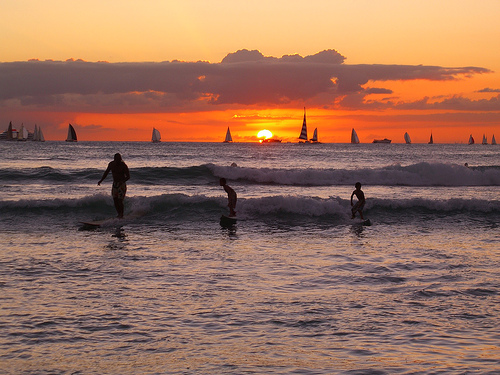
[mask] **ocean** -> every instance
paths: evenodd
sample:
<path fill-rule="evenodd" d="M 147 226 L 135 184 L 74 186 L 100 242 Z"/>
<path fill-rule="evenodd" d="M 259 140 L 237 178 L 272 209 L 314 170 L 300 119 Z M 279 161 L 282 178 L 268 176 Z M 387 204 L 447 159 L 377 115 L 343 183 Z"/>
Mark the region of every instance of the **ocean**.
<path fill-rule="evenodd" d="M 252 144 L 248 143 L 48 142 L 0 142 L 0 374 L 500 374 L 500 147 L 491 145 L 438 144 Z M 99 228 L 88 228 L 79 222 L 116 217 L 111 194 L 111 175 L 98 187 L 97 183 L 116 151 L 121 153 L 131 172 L 125 204 L 125 219 L 112 219 Z M 223 176 L 238 194 L 236 226 L 221 227 L 220 216 L 228 213 L 227 196 L 218 183 Z M 359 218 L 351 219 L 350 196 L 358 180 L 367 199 L 363 214 L 372 224 L 362 226 Z"/>

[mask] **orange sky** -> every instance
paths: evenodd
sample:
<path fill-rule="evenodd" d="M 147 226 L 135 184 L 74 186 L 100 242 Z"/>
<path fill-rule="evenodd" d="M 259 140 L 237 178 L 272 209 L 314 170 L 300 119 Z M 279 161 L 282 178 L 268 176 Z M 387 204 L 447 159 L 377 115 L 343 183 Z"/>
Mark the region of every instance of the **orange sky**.
<path fill-rule="evenodd" d="M 6 128 L 11 120 L 16 128 L 23 124 L 32 130 L 35 124 L 42 126 L 47 140 L 65 140 L 68 122 L 74 124 L 80 140 L 150 140 L 153 126 L 160 130 L 164 141 L 222 141 L 229 125 L 234 141 L 256 141 L 257 132 L 266 128 L 285 141 L 296 142 L 302 125 L 303 107 L 307 108 L 309 134 L 317 127 L 321 142 L 349 142 L 351 127 L 356 129 L 361 142 L 370 142 L 375 138 L 390 138 L 395 142 L 403 142 L 403 132 L 409 132 L 414 143 L 427 142 L 431 131 L 437 143 L 466 142 L 471 132 L 477 140 L 483 133 L 500 135 L 500 49 L 499 2 L 494 0 L 474 1 L 455 0 L 406 2 L 392 0 L 347 2 L 319 0 L 310 4 L 293 0 L 238 2 L 218 0 L 214 2 L 149 0 L 139 3 L 129 0 L 103 2 L 92 0 L 79 4 L 57 0 L 5 0 L 0 6 L 5 21 L 0 26 L 0 129 Z"/>

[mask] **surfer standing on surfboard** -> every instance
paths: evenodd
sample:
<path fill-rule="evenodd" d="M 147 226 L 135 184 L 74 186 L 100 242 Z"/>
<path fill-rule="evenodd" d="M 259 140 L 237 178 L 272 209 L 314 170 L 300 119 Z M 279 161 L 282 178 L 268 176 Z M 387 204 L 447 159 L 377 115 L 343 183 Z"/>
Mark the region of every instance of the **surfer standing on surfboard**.
<path fill-rule="evenodd" d="M 220 178 L 220 186 L 223 186 L 224 189 L 228 195 L 228 206 L 230 210 L 230 215 L 228 216 L 232 217 L 236 216 L 235 208 L 237 200 L 237 195 L 235 191 L 229 186 L 228 186 L 225 178 Z"/>
<path fill-rule="evenodd" d="M 107 176 L 110 171 L 112 172 L 113 182 L 112 189 L 111 193 L 114 201 L 115 208 L 117 212 L 119 218 L 123 218 L 124 214 L 124 203 L 123 203 L 127 189 L 126 182 L 130 177 L 128 166 L 124 163 L 120 154 L 116 153 L 114 156 L 114 160 L 109 163 L 107 168 L 98 184 L 99 185 Z"/>
<path fill-rule="evenodd" d="M 356 218 L 355 217 L 356 212 L 359 212 L 361 219 L 364 220 L 362 211 L 364 207 L 365 203 L 365 197 L 363 192 L 361 189 L 361 184 L 362 183 L 358 182 L 355 185 L 355 189 L 351 195 L 351 203 L 352 219 Z M 353 205 L 353 197 L 355 194 L 358 200 L 355 205 L 354 203 Z"/>

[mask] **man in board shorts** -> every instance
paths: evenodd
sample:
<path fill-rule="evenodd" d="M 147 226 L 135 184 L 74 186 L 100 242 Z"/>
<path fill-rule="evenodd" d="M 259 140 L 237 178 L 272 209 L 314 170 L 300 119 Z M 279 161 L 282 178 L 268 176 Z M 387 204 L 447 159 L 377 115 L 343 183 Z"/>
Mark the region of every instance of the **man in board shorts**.
<path fill-rule="evenodd" d="M 112 190 L 111 192 L 114 202 L 115 208 L 117 212 L 119 218 L 123 218 L 124 212 L 124 203 L 123 203 L 126 193 L 127 188 L 126 181 L 129 180 L 130 176 L 129 170 L 127 165 L 123 161 L 120 154 L 116 153 L 114 156 L 114 160 L 109 163 L 107 168 L 98 184 L 99 186 L 111 170 L 113 178 Z"/>

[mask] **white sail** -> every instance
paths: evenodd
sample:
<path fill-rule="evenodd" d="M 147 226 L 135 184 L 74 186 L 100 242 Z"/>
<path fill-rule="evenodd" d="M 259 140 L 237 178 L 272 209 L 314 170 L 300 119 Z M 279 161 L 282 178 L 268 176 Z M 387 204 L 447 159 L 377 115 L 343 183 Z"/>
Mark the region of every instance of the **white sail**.
<path fill-rule="evenodd" d="M 41 127 L 39 127 L 38 132 L 38 138 L 37 140 L 41 142 L 45 142 L 45 140 Z"/>
<path fill-rule="evenodd" d="M 232 138 L 229 127 L 228 126 L 224 142 L 231 142 L 233 141 Z"/>
<path fill-rule="evenodd" d="M 77 137 L 76 132 L 74 128 L 70 123 L 68 127 L 68 132 L 66 142 L 77 142 Z"/>
<path fill-rule="evenodd" d="M 25 128 L 23 124 L 22 124 L 20 129 L 18 133 L 17 140 L 20 141 L 26 141 L 27 139 L 29 134 L 27 129 Z"/>
<path fill-rule="evenodd" d="M 36 124 L 35 125 L 35 126 L 32 140 L 34 141 L 38 141 L 38 128 Z"/>
<path fill-rule="evenodd" d="M 497 144 L 496 141 L 494 134 L 493 134 L 491 142 L 492 145 L 496 145 Z"/>
<path fill-rule="evenodd" d="M 469 138 L 468 144 L 470 145 L 475 143 L 474 140 L 473 136 L 472 138 L 472 133 Z"/>
<path fill-rule="evenodd" d="M 406 144 L 411 144 L 411 140 L 409 134 L 406 132 L 405 131 L 404 137 Z"/>
<path fill-rule="evenodd" d="M 316 127 L 313 133 L 313 137 L 311 139 L 312 142 L 316 142 L 317 144 L 318 140 L 317 129 Z"/>
<path fill-rule="evenodd" d="M 152 137 L 152 142 L 155 143 L 161 142 L 161 137 L 160 133 L 157 129 L 153 128 Z"/>
<path fill-rule="evenodd" d="M 487 141 L 487 136 L 486 138 L 485 134 L 483 134 L 482 143 L 483 145 L 487 145 L 488 144 Z"/>
<path fill-rule="evenodd" d="M 306 112 L 304 107 L 304 114 L 303 123 L 301 131 L 299 138 L 299 139 L 307 141 L 308 140 L 307 133 L 306 116 Z"/>
<path fill-rule="evenodd" d="M 353 127 L 351 134 L 351 143 L 353 144 L 357 144 L 359 143 L 359 139 L 356 132 L 354 128 Z"/>

